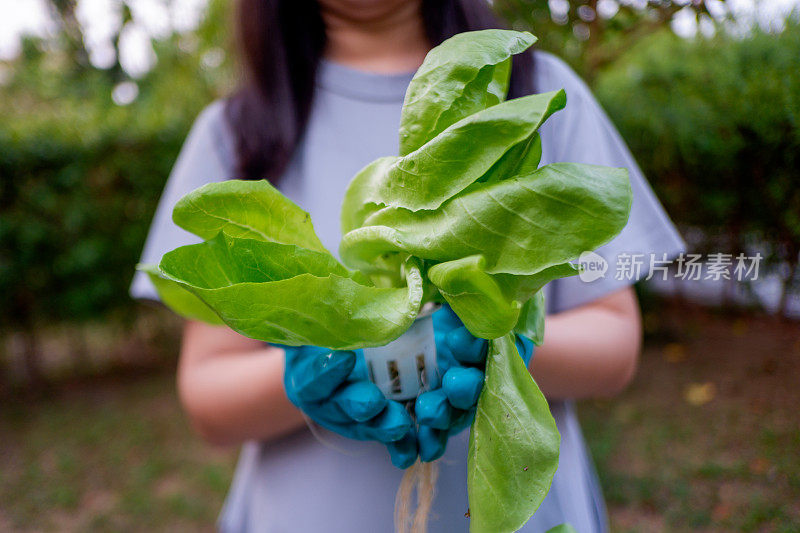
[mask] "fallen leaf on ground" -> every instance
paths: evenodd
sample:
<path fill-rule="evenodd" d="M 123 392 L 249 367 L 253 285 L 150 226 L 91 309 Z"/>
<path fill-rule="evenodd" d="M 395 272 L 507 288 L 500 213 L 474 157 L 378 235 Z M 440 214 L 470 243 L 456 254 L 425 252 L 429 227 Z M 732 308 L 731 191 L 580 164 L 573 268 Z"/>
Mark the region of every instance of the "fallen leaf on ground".
<path fill-rule="evenodd" d="M 716 386 L 711 382 L 704 383 L 693 383 L 688 385 L 684 391 L 684 398 L 689 404 L 697 406 L 703 405 L 714 399 L 716 392 Z"/>

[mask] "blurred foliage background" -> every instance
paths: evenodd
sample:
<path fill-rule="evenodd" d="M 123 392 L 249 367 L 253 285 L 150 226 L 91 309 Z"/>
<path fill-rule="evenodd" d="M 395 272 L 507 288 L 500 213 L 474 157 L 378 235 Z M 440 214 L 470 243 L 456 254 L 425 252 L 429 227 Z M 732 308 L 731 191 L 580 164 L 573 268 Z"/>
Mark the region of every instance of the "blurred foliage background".
<path fill-rule="evenodd" d="M 89 508 L 91 521 L 55 522 L 55 529 L 165 529 L 210 525 L 230 476 L 231 455 L 209 454 L 191 437 L 164 375 L 140 385 L 105 381 L 93 395 L 114 407 L 111 413 L 82 394 L 54 392 L 53 384 L 175 365 L 179 322 L 163 310 L 146 308 L 129 300 L 127 290 L 164 182 L 193 120 L 206 104 L 229 93 L 237 75 L 229 26 L 230 0 L 209 0 L 197 27 L 169 29 L 145 40 L 153 58 L 145 69 L 126 66 L 121 49 L 127 33 L 137 27 L 137 0 L 109 0 L 119 18 L 105 61 L 95 59 L 75 0 L 44 0 L 55 24 L 45 36 L 23 38 L 20 53 L 0 64 L 0 398 L 49 398 L 31 414 L 23 405 L 1 410 L 0 429 L 18 449 L 0 457 L 0 531 L 22 523 L 50 529 L 38 513 L 43 505 L 64 511 Z M 740 18 L 729 0 L 494 0 L 493 6 L 514 28 L 529 29 L 540 37 L 539 46 L 567 60 L 587 81 L 623 135 L 663 203 L 695 252 L 763 253 L 768 260 L 761 270 L 779 281 L 777 315 L 784 316 L 800 275 L 800 15 Z M 764 401 L 763 391 L 783 391 L 779 376 L 791 376 L 800 351 L 795 327 L 747 315 L 724 318 L 685 312 L 663 313 L 664 304 L 644 293 L 647 342 L 645 369 L 651 370 L 615 408 L 601 402 L 588 405 L 587 434 L 600 464 L 617 530 L 629 522 L 635 530 L 685 529 L 798 531 L 800 474 L 785 462 L 785 451 L 800 446 L 800 430 L 785 427 L 786 397 Z M 706 412 L 759 435 L 758 445 L 726 460 L 697 463 L 692 439 L 708 433 L 708 420 L 672 408 L 675 401 L 690 410 L 727 394 L 731 401 Z M 641 464 L 658 464 L 670 426 L 685 440 L 671 443 L 689 457 L 653 474 L 613 451 L 625 446 Z M 704 358 L 724 366 L 727 351 L 736 350 L 744 338 L 757 339 L 756 331 L 772 340 L 751 344 L 748 363 L 720 381 Z M 88 471 L 114 464 L 105 475 L 123 484 L 121 501 L 91 500 L 97 481 Z M 754 482 L 757 504 L 741 510 L 719 487 Z M 138 429 L 109 449 L 97 446 L 118 420 Z M 47 459 L 52 427 L 69 435 L 56 457 Z M 741 391 L 763 372 L 764 380 L 752 398 Z M 653 380 L 658 372 L 675 380 L 661 391 Z M 713 442 L 719 447 L 736 446 L 735 434 Z M 147 523 L 134 520 L 143 509 L 156 510 Z M 140 409 L 150 401 L 157 416 L 149 419 Z M 774 426 L 765 426 L 764 411 L 776 415 Z M 687 478 L 704 486 L 699 492 L 685 486 Z M 47 476 L 57 476 L 47 491 L 40 488 Z M 80 459 L 102 448 L 94 463 Z M 665 424 L 679 412 L 682 426 Z M 661 419 L 646 409 L 661 405 Z M 2 501 L 15 502 L 13 511 L 4 511 Z M 684 488 L 664 491 L 663 486 L 673 482 Z"/>
<path fill-rule="evenodd" d="M 800 58 L 800 26 L 794 22 L 778 35 L 756 32 L 745 39 L 733 40 L 723 36 L 698 42 L 687 41 L 663 30 L 625 53 L 595 80 L 595 91 L 620 130 L 672 217 L 688 232 L 702 236 L 691 244 L 696 251 L 723 251 L 734 255 L 759 249 L 766 257 L 767 272 L 780 269 L 784 284 L 777 312 L 784 313 L 796 284 L 800 236 Z"/>
<path fill-rule="evenodd" d="M 51 0 L 59 30 L 48 39 L 25 37 L 19 57 L 2 65 L 3 84 L 0 88 L 0 245 L 0 323 L 7 336 L 12 331 L 21 355 L 24 379 L 43 382 L 41 331 L 56 324 L 104 320 L 129 325 L 137 318 L 137 309 L 127 293 L 161 190 L 194 118 L 205 105 L 229 92 L 233 78 L 227 19 L 229 7 L 223 0 L 212 0 L 198 29 L 184 34 L 174 32 L 151 42 L 157 59 L 152 69 L 135 80 L 120 66 L 120 35 L 132 20 L 131 10 L 121 1 L 122 21 L 112 41 L 116 49 L 113 62 L 104 69 L 91 65 L 80 26 L 74 14 L 75 3 L 68 0 Z M 86 345 L 80 331 L 72 335 L 73 351 L 79 358 Z M 10 372 L 0 358 L 0 379 Z"/>

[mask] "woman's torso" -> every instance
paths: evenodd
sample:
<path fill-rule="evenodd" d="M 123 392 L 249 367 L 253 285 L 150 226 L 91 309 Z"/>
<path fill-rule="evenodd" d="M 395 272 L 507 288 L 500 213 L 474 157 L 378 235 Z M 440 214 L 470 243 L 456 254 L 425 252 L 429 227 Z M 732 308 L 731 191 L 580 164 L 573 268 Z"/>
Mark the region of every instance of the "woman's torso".
<path fill-rule="evenodd" d="M 403 473 L 392 466 L 381 444 L 349 441 L 323 431 L 324 444 L 305 429 L 285 438 L 265 443 L 246 443 L 219 524 L 224 532 L 382 532 L 392 530 L 394 496 Z M 346 186 L 357 171 L 376 158 L 397 153 L 399 120 L 404 93 L 412 75 L 371 75 L 324 61 L 320 68 L 313 109 L 306 134 L 280 184 L 281 190 L 311 214 L 318 235 L 329 250 L 336 253 L 339 240 L 339 210 Z M 616 239 L 596 251 L 612 264 L 616 254 L 675 254 L 683 249 L 681 241 L 616 131 L 582 82 L 563 62 L 548 54 L 536 53 L 535 86 L 539 92 L 565 88 L 568 99 L 567 108 L 551 117 L 541 130 L 543 164 L 559 161 L 590 163 L 629 168 L 634 200 L 628 225 Z M 171 209 L 181 196 L 206 183 L 235 177 L 233 139 L 224 117 L 223 102 L 215 102 L 197 119 L 165 188 L 142 255 L 142 263 L 157 263 L 165 251 L 199 240 L 171 223 Z M 562 436 L 560 464 L 550 493 L 523 531 L 539 532 L 568 521 L 581 533 L 592 533 L 606 529 L 602 499 L 571 402 L 554 402 L 550 405 Z M 466 459 L 468 435 L 467 430 L 452 438 L 444 455 L 430 523 L 430 532 L 467 531 Z M 635 282 L 614 276 L 612 271 L 603 278 L 587 284 L 576 277 L 557 280 L 545 288 L 550 313 L 580 306 Z M 145 273 L 136 274 L 130 292 L 136 298 L 159 299 Z"/>
<path fill-rule="evenodd" d="M 222 531 L 305 532 L 392 531 L 394 500 L 403 472 L 392 466 L 382 444 L 349 441 L 319 429 L 321 440 L 305 429 L 285 438 L 267 443 L 248 443 L 243 449 L 235 479 L 220 520 Z M 412 74 L 387 76 L 364 73 L 324 61 L 320 68 L 313 109 L 306 134 L 278 188 L 310 214 L 323 245 L 336 254 L 341 235 L 339 229 L 339 209 L 347 184 L 357 171 L 376 158 L 397 153 L 398 133 L 403 96 Z M 562 434 L 561 466 L 552 491 L 533 520 L 522 531 L 543 531 L 568 520 L 582 533 L 601 531 L 605 519 L 602 501 L 571 405 L 558 401 L 552 408 Z M 468 430 L 451 439 L 445 456 L 440 460 L 440 474 L 429 527 L 430 532 L 468 531 L 466 480 Z M 548 152 L 545 137 L 543 163 L 554 159 Z"/>

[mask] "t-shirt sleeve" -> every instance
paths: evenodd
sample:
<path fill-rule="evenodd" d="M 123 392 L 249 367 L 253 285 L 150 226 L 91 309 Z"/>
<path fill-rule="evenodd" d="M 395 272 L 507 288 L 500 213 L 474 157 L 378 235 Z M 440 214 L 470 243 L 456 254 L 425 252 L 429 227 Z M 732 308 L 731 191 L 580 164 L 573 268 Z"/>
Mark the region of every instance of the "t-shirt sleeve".
<path fill-rule="evenodd" d="M 141 257 L 140 262 L 147 264 L 158 264 L 163 254 L 179 246 L 201 242 L 198 237 L 178 227 L 172 220 L 172 211 L 174 206 L 181 197 L 195 189 L 208 183 L 222 181 L 232 177 L 232 146 L 231 139 L 224 116 L 224 102 L 217 101 L 206 108 L 197 118 L 183 146 L 167 181 L 151 224 Z M 130 296 L 138 299 L 159 300 L 155 288 L 145 273 L 136 271 L 130 289 Z"/>
<path fill-rule="evenodd" d="M 593 281 L 583 281 L 577 276 L 558 280 L 550 284 L 547 292 L 549 311 L 556 312 L 577 307 L 632 284 L 646 276 L 653 260 L 672 259 L 685 249 L 682 239 L 653 192 L 623 140 L 584 82 L 562 61 L 549 54 L 538 52 L 536 56 L 537 91 L 542 92 L 564 88 L 567 96 L 567 107 L 548 120 L 541 131 L 543 150 L 542 164 L 557 162 L 573 162 L 626 168 L 629 172 L 633 196 L 631 212 L 628 224 L 618 236 L 596 251 L 608 264 L 608 269 L 603 276 Z"/>

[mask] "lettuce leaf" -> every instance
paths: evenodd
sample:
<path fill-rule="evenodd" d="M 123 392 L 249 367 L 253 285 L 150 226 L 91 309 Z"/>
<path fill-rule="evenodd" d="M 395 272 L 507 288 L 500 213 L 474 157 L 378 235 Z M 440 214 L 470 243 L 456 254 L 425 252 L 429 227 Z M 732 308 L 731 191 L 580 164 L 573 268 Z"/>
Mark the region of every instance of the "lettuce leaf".
<path fill-rule="evenodd" d="M 522 307 L 514 332 L 530 339 L 537 345 L 541 345 L 544 340 L 544 324 L 546 312 L 544 292 L 540 290 L 533 295 Z"/>
<path fill-rule="evenodd" d="M 563 108 L 566 102 L 564 90 L 559 90 L 510 100 L 473 114 L 453 124 L 416 150 L 393 161 L 382 173 L 376 172 L 371 176 L 368 189 L 360 191 L 364 200 L 380 205 L 399 207 L 414 211 L 436 209 L 444 202 L 484 176 L 509 152 L 511 161 L 516 161 L 529 145 L 538 146 L 535 141 L 538 129 L 551 114 Z"/>
<path fill-rule="evenodd" d="M 185 289 L 179 284 L 169 279 L 163 277 L 157 265 L 147 264 L 139 264 L 136 269 L 146 273 L 153 284 L 161 300 L 164 304 L 183 317 L 204 322 L 215 325 L 220 325 L 224 324 L 214 311 L 193 294 Z"/>
<path fill-rule="evenodd" d="M 554 279 L 577 274 L 577 268 L 570 263 L 559 264 L 532 275 L 522 276 L 507 274 L 491 274 L 486 271 L 484 256 L 477 255 L 433 265 L 427 272 L 428 278 L 474 336 L 486 339 L 498 338 L 513 330 L 541 344 L 543 318 L 530 322 L 529 316 L 540 302 L 532 301 L 543 286 Z"/>
<path fill-rule="evenodd" d="M 370 163 L 356 174 L 347 187 L 343 201 L 340 218 L 342 235 L 363 225 L 365 219 L 374 212 L 385 206 L 380 192 L 382 180 L 386 179 L 386 175 L 390 167 L 397 162 L 400 158 L 396 156 L 389 156 L 380 158 Z"/>
<path fill-rule="evenodd" d="M 422 279 L 418 265 L 413 261 L 407 262 L 406 275 L 407 287 L 386 288 L 374 287 L 362 273 L 348 270 L 327 253 L 303 249 L 297 246 L 230 236 L 221 231 L 216 237 L 200 244 L 184 246 L 165 254 L 159 266 L 160 274 L 190 293 L 213 310 L 225 324 L 243 335 L 263 341 L 288 345 L 313 345 L 339 349 L 349 349 L 386 344 L 403 333 L 415 319 L 422 301 Z"/>
<path fill-rule="evenodd" d="M 401 119 L 400 132 L 400 155 L 405 155 L 416 150 L 449 126 L 470 115 L 503 101 L 508 90 L 512 55 L 522 52 L 537 41 L 531 33 L 502 30 L 484 32 L 469 32 L 456 35 L 430 51 L 410 83 L 406 93 Z"/>
<path fill-rule="evenodd" d="M 414 212 L 406 209 L 387 207 L 377 211 L 365 219 L 364 226 L 345 234 L 340 245 L 340 255 L 347 266 L 370 271 L 377 257 L 393 253 L 407 253 L 420 258 L 439 262 L 456 260 L 471 255 L 482 255 L 486 259 L 486 272 L 530 275 L 577 258 L 581 251 L 594 249 L 612 239 L 627 223 L 632 199 L 627 170 L 570 163 L 556 163 L 542 167 L 529 175 L 484 184 L 451 198 L 438 209 Z"/>
<path fill-rule="evenodd" d="M 484 388 L 479 399 L 469 441 L 467 476 L 471 520 L 470 531 L 474 533 L 518 530 L 532 516 L 547 494 L 558 465 L 560 437 L 546 400 L 517 352 L 512 334 L 490 342 Z"/>
<path fill-rule="evenodd" d="M 301 246 L 310 250 L 326 251 L 315 232 L 310 216 L 266 181 L 229 180 L 224 182 L 207 184 L 189 193 L 178 201 L 173 211 L 173 221 L 180 227 L 204 239 L 211 239 L 224 230 L 228 235 Z"/>

